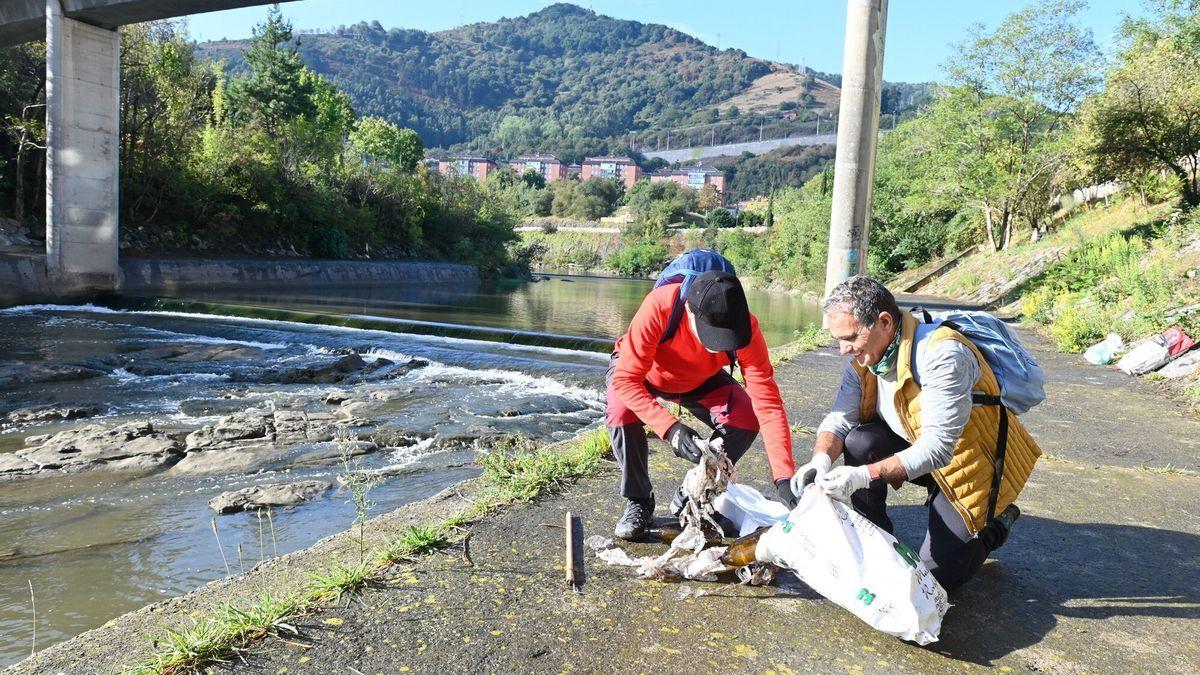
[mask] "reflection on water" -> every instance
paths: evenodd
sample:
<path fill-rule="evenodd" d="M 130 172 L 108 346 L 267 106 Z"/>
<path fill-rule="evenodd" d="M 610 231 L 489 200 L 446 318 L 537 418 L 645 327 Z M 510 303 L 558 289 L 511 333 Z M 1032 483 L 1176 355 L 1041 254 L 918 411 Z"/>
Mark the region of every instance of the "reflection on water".
<path fill-rule="evenodd" d="M 492 285 L 481 288 L 322 288 L 318 289 L 185 292 L 174 294 L 176 298 L 221 303 L 240 304 L 338 314 L 355 314 L 610 339 L 620 337 L 653 284 L 649 281 L 585 276 L 547 275 L 547 279 L 536 283 L 516 283 Z M 769 345 L 775 346 L 791 341 L 795 330 L 820 319 L 818 306 L 788 294 L 746 289 L 750 310 L 756 314 Z"/>

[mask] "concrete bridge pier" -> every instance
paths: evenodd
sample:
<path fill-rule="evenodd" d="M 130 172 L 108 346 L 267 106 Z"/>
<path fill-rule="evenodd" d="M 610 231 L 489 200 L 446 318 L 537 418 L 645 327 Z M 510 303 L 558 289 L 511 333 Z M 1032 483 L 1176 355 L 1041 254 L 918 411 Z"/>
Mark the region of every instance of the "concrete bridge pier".
<path fill-rule="evenodd" d="M 66 17 L 59 0 L 46 0 L 46 59 L 47 65 L 46 268 L 51 286 L 58 292 L 111 291 L 119 285 L 118 244 L 119 126 L 119 31 L 99 27 Z"/>

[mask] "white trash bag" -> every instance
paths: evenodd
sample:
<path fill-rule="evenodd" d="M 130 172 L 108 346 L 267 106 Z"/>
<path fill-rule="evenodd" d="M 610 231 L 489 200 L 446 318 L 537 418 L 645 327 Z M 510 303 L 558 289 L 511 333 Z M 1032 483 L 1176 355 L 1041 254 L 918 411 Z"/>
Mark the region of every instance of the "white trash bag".
<path fill-rule="evenodd" d="M 1127 374 L 1136 376 L 1141 375 L 1157 370 L 1171 360 L 1170 351 L 1164 338 L 1159 334 L 1134 345 L 1120 360 L 1117 364 L 1118 368 Z"/>
<path fill-rule="evenodd" d="M 924 645 L 937 641 L 943 616 L 950 606 L 945 591 L 926 568 L 916 552 L 847 506 L 828 497 L 819 486 L 809 486 L 785 521 L 775 524 L 760 537 L 756 550 L 756 559 L 789 569 L 817 592 L 849 611 L 877 630 Z"/>

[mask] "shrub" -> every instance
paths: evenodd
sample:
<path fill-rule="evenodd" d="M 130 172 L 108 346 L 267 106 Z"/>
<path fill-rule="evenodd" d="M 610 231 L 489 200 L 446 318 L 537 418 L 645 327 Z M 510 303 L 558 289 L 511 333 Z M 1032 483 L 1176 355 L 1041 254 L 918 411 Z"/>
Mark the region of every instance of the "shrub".
<path fill-rule="evenodd" d="M 665 247 L 656 241 L 650 240 L 645 240 L 625 247 L 613 254 L 607 259 L 606 264 L 624 276 L 637 277 L 648 277 L 660 271 L 666 264 L 668 253 Z"/>

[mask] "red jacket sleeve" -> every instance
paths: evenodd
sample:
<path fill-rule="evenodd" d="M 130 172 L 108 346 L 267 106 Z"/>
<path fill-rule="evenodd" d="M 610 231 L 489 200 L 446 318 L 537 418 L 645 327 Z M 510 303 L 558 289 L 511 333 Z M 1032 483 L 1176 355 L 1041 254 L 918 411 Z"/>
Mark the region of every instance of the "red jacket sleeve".
<path fill-rule="evenodd" d="M 746 388 L 752 402 L 752 406 L 759 423 L 772 473 L 773 480 L 790 478 L 795 472 L 790 428 L 778 386 L 775 380 L 768 349 L 756 318 L 752 318 L 752 339 L 749 345 L 737 353 Z"/>
<path fill-rule="evenodd" d="M 613 388 L 628 408 L 634 413 L 661 438 L 665 438 L 667 432 L 678 420 L 650 394 L 645 385 L 646 375 L 653 365 L 659 342 L 665 330 L 668 319 L 656 305 L 653 295 L 647 295 L 633 319 L 620 347 L 620 354 L 612 380 Z"/>

